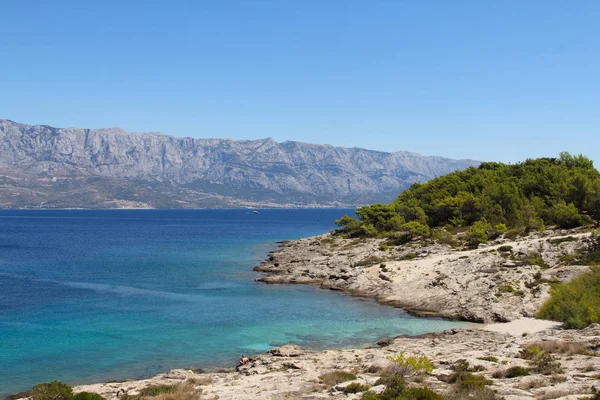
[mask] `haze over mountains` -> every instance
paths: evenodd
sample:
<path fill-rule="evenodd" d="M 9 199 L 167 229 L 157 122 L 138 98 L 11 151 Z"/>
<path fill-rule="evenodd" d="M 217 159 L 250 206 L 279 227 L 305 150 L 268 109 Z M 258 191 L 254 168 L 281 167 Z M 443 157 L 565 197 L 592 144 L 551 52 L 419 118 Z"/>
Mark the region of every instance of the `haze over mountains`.
<path fill-rule="evenodd" d="M 439 157 L 428 157 L 408 152 L 387 153 L 357 148 L 346 148 L 295 142 L 278 143 L 272 139 L 250 140 L 175 138 L 161 133 L 130 133 L 119 128 L 101 129 L 56 128 L 43 125 L 33 126 L 0 119 L 0 208 L 106 208 L 129 207 L 183 208 L 258 206 L 355 206 L 375 202 L 389 202 L 414 182 L 422 182 L 443 174 L 479 164 L 472 160 L 457 160 Z"/>

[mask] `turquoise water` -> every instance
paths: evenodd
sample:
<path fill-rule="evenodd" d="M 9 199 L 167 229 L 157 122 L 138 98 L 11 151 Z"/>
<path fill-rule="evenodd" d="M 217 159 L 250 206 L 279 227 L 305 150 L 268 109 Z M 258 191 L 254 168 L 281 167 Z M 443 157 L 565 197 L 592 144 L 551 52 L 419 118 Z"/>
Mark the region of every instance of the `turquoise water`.
<path fill-rule="evenodd" d="M 0 390 L 0 396 L 27 390 L 37 383 L 56 379 L 73 384 L 141 377 L 176 368 L 234 366 L 241 354 L 261 352 L 284 343 L 295 343 L 308 348 L 322 348 L 364 345 L 385 336 L 426 333 L 463 325 L 457 322 L 413 318 L 400 310 L 310 286 L 266 285 L 253 281 L 259 274 L 251 271 L 279 241 L 323 233 L 334 227 L 332 222 L 350 210 L 261 210 L 257 216 L 248 210 L 106 210 L 18 211 L 0 211 Z"/>

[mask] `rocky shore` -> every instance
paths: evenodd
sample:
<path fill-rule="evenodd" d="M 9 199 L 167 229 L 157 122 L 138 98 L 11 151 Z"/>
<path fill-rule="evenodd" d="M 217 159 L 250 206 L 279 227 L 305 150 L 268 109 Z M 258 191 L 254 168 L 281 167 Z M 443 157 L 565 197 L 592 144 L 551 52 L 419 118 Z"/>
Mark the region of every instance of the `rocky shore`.
<path fill-rule="evenodd" d="M 135 395 L 143 388 L 154 385 L 169 385 L 191 382 L 199 393 L 197 398 L 226 400 L 255 399 L 275 400 L 284 399 L 360 399 L 361 393 L 345 393 L 344 388 L 353 383 L 367 384 L 372 392 L 381 392 L 385 387 L 377 384 L 382 372 L 392 363 L 388 358 L 403 353 L 407 355 L 424 355 L 433 361 L 435 367 L 431 374 L 421 378 L 412 385 L 425 386 L 441 394 L 451 391 L 453 386 L 448 380 L 459 360 L 465 360 L 478 374 L 487 378 L 492 383 L 488 387 L 507 400 L 528 399 L 580 399 L 600 386 L 600 360 L 597 351 L 600 347 L 600 326 L 592 326 L 580 331 L 571 331 L 551 328 L 536 332 L 536 321 L 520 320 L 527 327 L 526 334 L 515 335 L 499 328 L 468 330 L 452 330 L 415 337 L 401 337 L 381 341 L 371 348 L 319 351 L 304 350 L 296 346 L 284 346 L 252 358 L 250 363 L 237 371 L 203 374 L 182 370 L 174 370 L 146 380 L 78 386 L 74 390 L 99 393 L 109 399 L 116 399 L 117 392 Z M 523 358 L 521 353 L 533 343 L 550 350 L 560 365 L 555 373 L 532 373 L 528 376 L 504 377 L 504 373 L 512 367 L 530 368 L 532 362 Z M 327 378 L 338 373 L 348 373 L 349 381 L 331 384 Z"/>
<path fill-rule="evenodd" d="M 590 232 L 555 232 L 548 231 L 514 239 L 500 239 L 472 250 L 456 249 L 448 245 L 414 242 L 398 247 L 385 246 L 384 239 L 347 239 L 329 234 L 282 243 L 279 250 L 270 253 L 268 259 L 253 269 L 267 274 L 257 280 L 267 283 L 308 284 L 318 285 L 324 289 L 338 290 L 359 296 L 371 297 L 382 303 L 400 307 L 420 316 L 435 316 L 477 322 L 504 322 L 523 317 L 532 317 L 549 294 L 549 281 L 558 280 L 565 281 L 589 268 L 584 266 L 568 265 L 572 256 L 586 245 Z"/>
<path fill-rule="evenodd" d="M 379 379 L 395 364 L 389 359 L 400 355 L 425 356 L 434 363 L 431 373 L 407 377 L 408 384 L 415 387 L 427 387 L 438 393 L 449 396 L 457 389 L 452 377 L 460 367 L 484 378 L 494 399 L 560 399 L 571 400 L 587 398 L 600 388 L 600 326 L 594 325 L 582 330 L 563 330 L 558 324 L 531 318 L 549 295 L 549 282 L 569 280 L 589 267 L 571 265 L 575 255 L 586 246 L 590 233 L 585 231 L 555 232 L 547 231 L 513 239 L 501 239 L 472 250 L 457 249 L 447 245 L 417 242 L 397 247 L 388 247 L 379 239 L 343 239 L 329 234 L 285 242 L 255 269 L 266 274 L 257 280 L 268 283 L 314 284 L 329 290 L 340 290 L 354 295 L 372 297 L 383 303 L 405 308 L 416 314 L 488 323 L 480 329 L 451 330 L 414 337 L 385 338 L 369 348 L 313 351 L 289 345 L 252 357 L 249 363 L 235 370 L 206 373 L 197 371 L 173 370 L 150 379 L 76 386 L 73 391 L 98 393 L 108 399 L 118 399 L 117 394 L 137 395 L 146 387 L 160 385 L 187 385 L 188 396 L 180 399 L 218 399 L 222 400 L 253 399 L 360 399 L 367 387 L 372 393 L 380 393 L 386 388 Z M 482 394 L 476 397 L 447 397 L 451 399 L 474 398 L 485 400 Z M 511 371 L 528 371 L 515 377 Z"/>

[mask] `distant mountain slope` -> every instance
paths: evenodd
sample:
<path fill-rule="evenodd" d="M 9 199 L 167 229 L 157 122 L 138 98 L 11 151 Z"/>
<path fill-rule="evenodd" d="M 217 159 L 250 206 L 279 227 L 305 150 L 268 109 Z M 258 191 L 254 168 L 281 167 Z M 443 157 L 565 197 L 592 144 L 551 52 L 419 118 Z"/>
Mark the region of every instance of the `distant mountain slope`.
<path fill-rule="evenodd" d="M 43 125 L 32 126 L 0 119 L 0 208 L 29 207 L 72 207 L 95 208 L 132 207 L 227 207 L 249 205 L 281 206 L 292 205 L 352 206 L 380 201 L 389 202 L 413 182 L 422 181 L 479 163 L 472 160 L 456 160 L 439 157 L 429 157 L 407 152 L 388 153 L 355 148 L 346 148 L 295 142 L 278 143 L 271 139 L 244 141 L 225 139 L 205 139 L 177 138 L 158 133 L 130 133 L 118 128 L 104 129 L 55 128 Z"/>

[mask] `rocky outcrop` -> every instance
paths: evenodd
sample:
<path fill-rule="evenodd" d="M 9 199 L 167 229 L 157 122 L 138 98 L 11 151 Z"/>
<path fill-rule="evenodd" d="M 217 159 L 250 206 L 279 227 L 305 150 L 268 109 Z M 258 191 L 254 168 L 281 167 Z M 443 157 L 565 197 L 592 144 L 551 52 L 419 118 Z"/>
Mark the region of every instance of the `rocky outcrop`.
<path fill-rule="evenodd" d="M 589 268 L 584 266 L 566 265 L 562 260 L 586 246 L 585 242 L 590 233 L 572 233 L 547 231 L 514 240 L 501 239 L 474 250 L 464 250 L 429 242 L 414 242 L 398 247 L 382 246 L 384 239 L 347 239 L 329 234 L 282 243 L 280 249 L 269 254 L 266 260 L 254 269 L 267 274 L 256 280 L 267 283 L 315 284 L 325 289 L 339 290 L 355 295 L 375 298 L 379 302 L 403 308 L 414 314 L 424 316 L 438 316 L 475 322 L 504 322 L 523 317 L 532 317 L 549 294 L 549 282 L 553 280 L 567 280 Z M 559 240 L 569 236 L 571 240 Z"/>
<path fill-rule="evenodd" d="M 428 157 L 406 152 L 388 153 L 355 148 L 345 148 L 296 142 L 277 143 L 272 139 L 245 141 L 214 139 L 177 138 L 158 133 L 130 133 L 118 128 L 106 129 L 80 129 L 25 125 L 7 120 L 0 121 L 0 207 L 197 207 L 251 205 L 347 205 L 351 206 L 378 201 L 388 202 L 414 182 L 422 182 L 437 176 L 478 164 L 471 160 L 455 160 L 438 157 Z"/>

